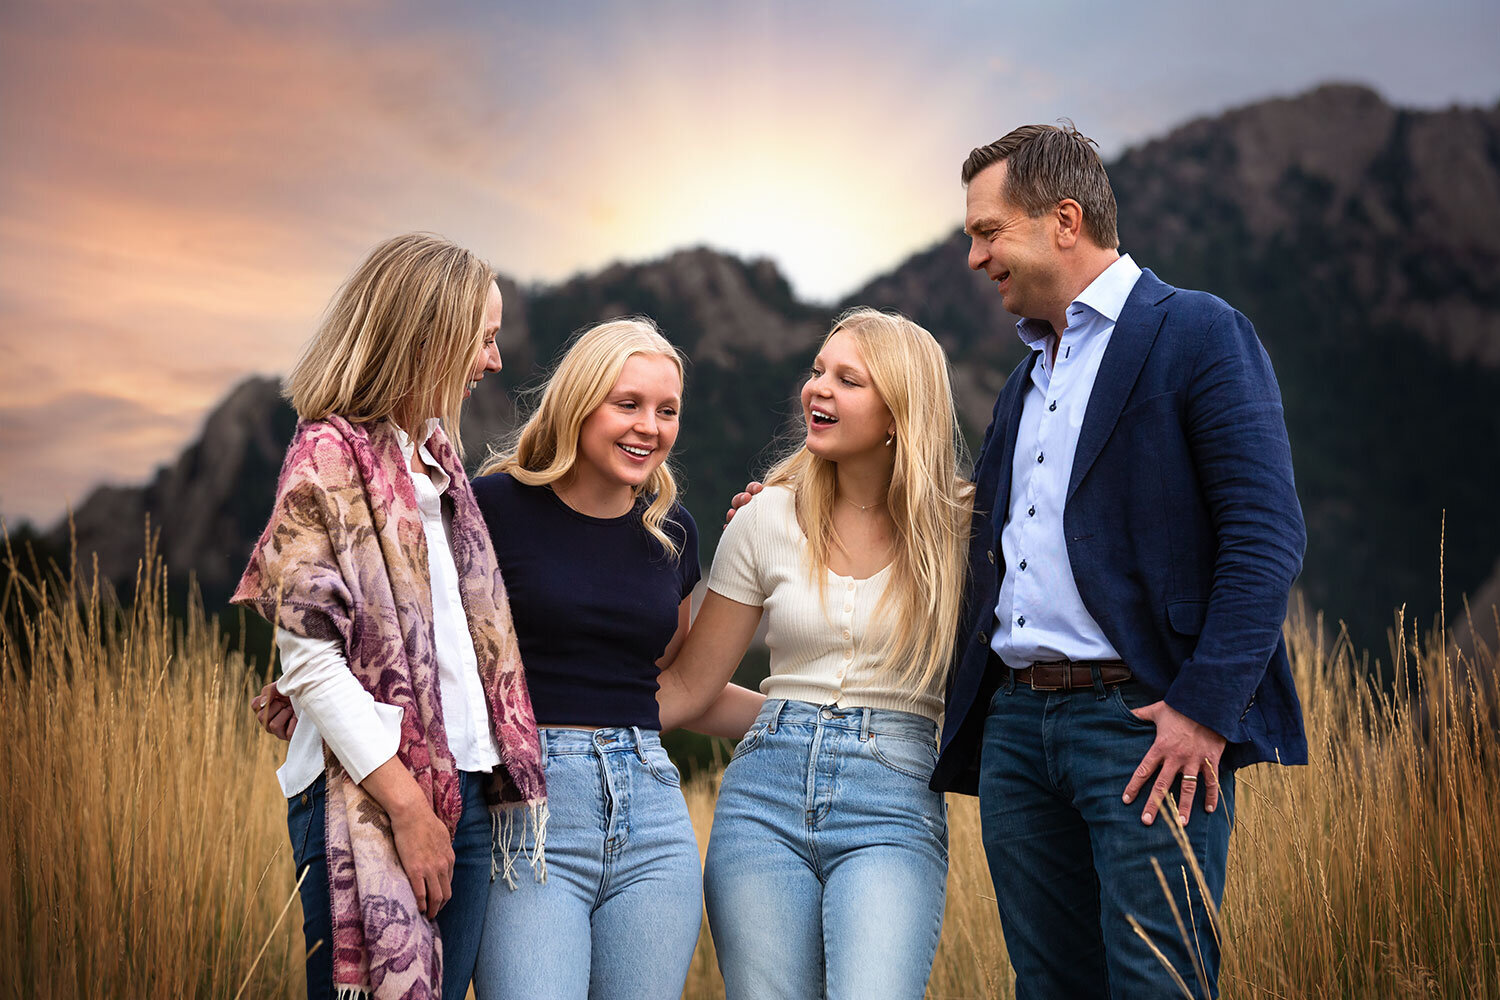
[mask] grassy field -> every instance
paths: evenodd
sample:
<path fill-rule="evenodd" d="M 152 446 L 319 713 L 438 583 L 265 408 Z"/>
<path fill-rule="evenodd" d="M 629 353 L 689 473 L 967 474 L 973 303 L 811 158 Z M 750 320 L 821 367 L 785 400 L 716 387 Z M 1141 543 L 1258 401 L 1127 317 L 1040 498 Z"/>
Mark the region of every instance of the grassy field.
<path fill-rule="evenodd" d="M 0 803 L 0 995 L 6 997 L 291 997 L 302 990 L 300 928 L 281 798 L 274 777 L 282 746 L 258 731 L 245 705 L 259 679 L 197 607 L 177 617 L 167 612 L 161 567 L 148 558 L 134 606 L 120 609 L 82 571 L 39 589 L 15 572 L 1 601 L 0 714 L 6 733 Z M 1344 642 L 1325 643 L 1321 623 L 1295 615 L 1286 628 L 1311 738 L 1311 767 L 1243 770 L 1222 922 L 1226 939 L 1222 989 L 1225 997 L 1500 997 L 1500 753 L 1496 744 L 1500 699 L 1494 651 L 1481 648 L 1470 658 L 1447 649 L 1441 631 L 1425 636 L 1408 626 L 1383 679 Z M 928 997 L 1009 997 L 1012 987 L 971 799 L 953 797 L 948 915 Z M 701 840 L 706 841 L 716 784 L 712 773 L 692 777 L 685 791 Z M 723 996 L 705 931 L 685 997 Z"/>

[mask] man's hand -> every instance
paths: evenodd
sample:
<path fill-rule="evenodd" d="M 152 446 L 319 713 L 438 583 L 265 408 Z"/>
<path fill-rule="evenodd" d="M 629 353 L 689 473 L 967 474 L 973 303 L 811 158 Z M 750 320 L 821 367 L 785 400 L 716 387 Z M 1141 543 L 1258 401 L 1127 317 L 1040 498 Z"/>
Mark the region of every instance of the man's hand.
<path fill-rule="evenodd" d="M 1167 705 L 1163 700 L 1130 711 L 1139 718 L 1153 723 L 1157 730 L 1155 740 L 1131 778 L 1123 794 L 1123 801 L 1129 805 L 1154 772 L 1158 775 L 1142 814 L 1142 823 L 1149 825 L 1155 820 L 1157 810 L 1174 782 L 1181 776 L 1180 822 L 1187 825 L 1197 792 L 1202 788 L 1205 811 L 1212 813 L 1217 806 L 1219 795 L 1218 773 L 1220 760 L 1226 741 L 1220 734 L 1196 722 Z"/>
<path fill-rule="evenodd" d="M 737 510 L 746 504 L 764 488 L 760 482 L 753 481 L 746 485 L 745 491 L 735 495 L 731 502 L 731 508 L 727 511 L 724 523 L 726 527 L 733 518 Z"/>
<path fill-rule="evenodd" d="M 265 685 L 258 694 L 252 697 L 250 706 L 257 719 L 264 729 L 281 740 L 290 740 L 297 724 L 297 719 L 289 699 L 278 691 L 274 682 Z"/>

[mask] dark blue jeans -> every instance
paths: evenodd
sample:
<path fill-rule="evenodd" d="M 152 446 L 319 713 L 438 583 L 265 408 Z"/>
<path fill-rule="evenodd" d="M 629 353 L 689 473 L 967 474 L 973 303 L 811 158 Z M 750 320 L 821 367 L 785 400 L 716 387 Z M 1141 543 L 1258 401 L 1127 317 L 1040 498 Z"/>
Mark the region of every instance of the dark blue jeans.
<path fill-rule="evenodd" d="M 1151 826 L 1141 824 L 1143 797 L 1124 805 L 1122 791 L 1153 741 L 1156 728 L 1129 711 L 1156 700 L 1132 681 L 1110 689 L 1043 692 L 1021 685 L 1003 685 L 992 698 L 985 723 L 979 792 L 984 844 L 996 891 L 1007 949 L 1016 974 L 1016 998 L 1181 997 L 1169 974 L 1126 919 L 1132 915 L 1197 996 L 1202 994 L 1192 959 L 1200 955 L 1214 996 L 1221 955 L 1200 894 L 1182 853 L 1161 814 Z M 1221 901 L 1234 803 L 1234 775 L 1220 774 L 1221 799 L 1214 813 L 1204 812 L 1200 795 L 1185 831 L 1216 906 Z M 1151 862 L 1157 859 L 1190 939 L 1184 940 Z"/>
<path fill-rule="evenodd" d="M 473 974 L 485 917 L 490 881 L 492 832 L 491 820 L 483 796 L 483 774 L 461 772 L 463 810 L 454 840 L 455 868 L 452 883 L 453 895 L 435 918 L 443 945 L 443 998 L 463 998 Z M 325 779 L 321 776 L 303 792 L 288 800 L 288 824 L 297 876 L 310 869 L 300 888 L 306 946 L 310 952 L 306 965 L 308 997 L 312 1000 L 331 1000 L 334 996 L 331 943 L 331 909 L 325 847 Z"/>

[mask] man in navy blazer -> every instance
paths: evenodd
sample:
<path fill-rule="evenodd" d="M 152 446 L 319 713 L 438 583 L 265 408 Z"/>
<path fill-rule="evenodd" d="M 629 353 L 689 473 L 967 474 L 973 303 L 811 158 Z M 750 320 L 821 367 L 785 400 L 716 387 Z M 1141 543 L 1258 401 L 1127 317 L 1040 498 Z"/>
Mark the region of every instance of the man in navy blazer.
<path fill-rule="evenodd" d="M 1211 294 L 1173 288 L 1117 251 L 1114 196 L 1092 142 L 1071 127 L 1027 126 L 972 152 L 964 166 L 971 267 L 994 280 L 1032 353 L 1014 370 L 998 399 L 973 473 L 977 487 L 966 616 L 960 632 L 933 788 L 979 794 L 985 844 L 1019 997 L 1181 996 L 1161 962 L 1131 926 L 1132 917 L 1195 992 L 1216 996 L 1220 949 L 1196 881 L 1159 811 L 1172 795 L 1215 907 L 1222 894 L 1238 766 L 1263 761 L 1306 763 L 1306 738 L 1280 627 L 1306 542 L 1278 388 L 1268 359 L 1248 319 Z M 1181 934 L 1166 892 L 1172 893 L 1189 941 Z"/>

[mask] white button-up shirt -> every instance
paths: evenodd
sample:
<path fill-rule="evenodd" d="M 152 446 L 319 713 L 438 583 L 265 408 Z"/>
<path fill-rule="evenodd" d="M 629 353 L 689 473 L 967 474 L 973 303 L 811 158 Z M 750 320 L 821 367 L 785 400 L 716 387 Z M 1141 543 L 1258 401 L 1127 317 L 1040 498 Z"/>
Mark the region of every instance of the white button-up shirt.
<path fill-rule="evenodd" d="M 310 639 L 277 629 L 277 641 L 284 670 L 276 686 L 291 699 L 299 720 L 278 778 L 288 798 L 307 787 L 323 771 L 322 744 L 324 740 L 357 783 L 394 755 L 399 746 L 401 709 L 376 702 L 350 672 L 340 643 Z M 408 472 L 414 487 L 428 550 L 435 647 L 445 731 L 459 771 L 491 771 L 501 760 L 492 734 L 476 656 L 458 590 L 458 578 L 443 514 L 442 495 L 452 482 L 425 447 L 438 422 L 429 420 L 419 452 L 431 475 Z M 398 426 L 397 434 L 403 456 L 411 456 L 412 441 Z"/>
<path fill-rule="evenodd" d="M 1039 351 L 1023 401 L 1013 460 L 1009 511 L 1000 536 L 1005 570 L 998 597 L 991 647 L 1006 664 L 1019 669 L 1038 661 L 1118 659 L 1118 654 L 1082 602 L 1070 565 L 1064 530 L 1064 507 L 1079 436 L 1097 373 L 1119 316 L 1142 270 L 1125 254 L 1109 266 L 1067 308 L 1068 327 L 1060 339 L 1047 322 L 1029 319 L 1018 322 L 1018 334 L 1029 347 Z M 1055 360 L 1049 348 L 1058 339 Z"/>

